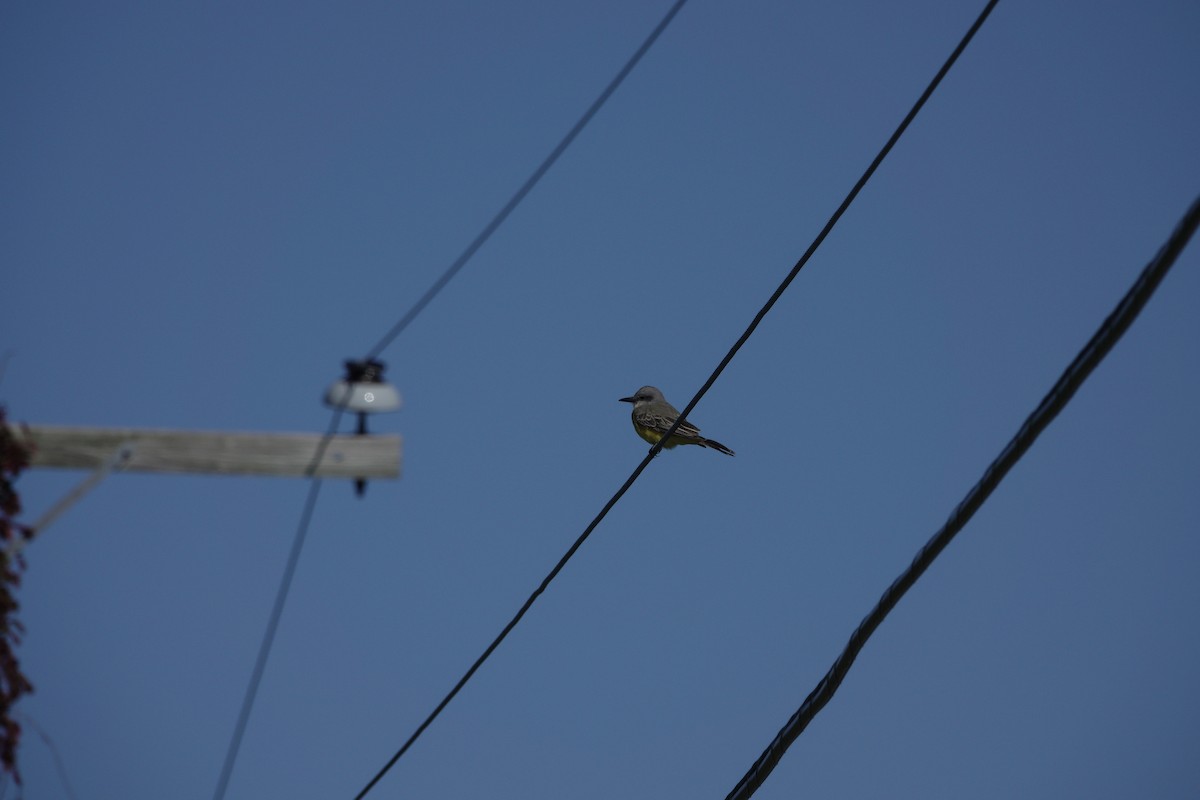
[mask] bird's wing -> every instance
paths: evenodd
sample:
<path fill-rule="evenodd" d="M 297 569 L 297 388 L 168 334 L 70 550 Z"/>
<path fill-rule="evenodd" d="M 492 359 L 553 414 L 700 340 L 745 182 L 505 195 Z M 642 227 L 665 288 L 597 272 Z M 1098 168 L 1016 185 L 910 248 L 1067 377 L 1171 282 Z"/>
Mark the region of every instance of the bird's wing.
<path fill-rule="evenodd" d="M 668 416 L 660 413 L 649 412 L 639 420 L 642 424 L 664 433 L 671 427 L 677 415 Z M 699 428 L 684 419 L 676 430 L 675 435 L 687 438 L 699 438 Z"/>

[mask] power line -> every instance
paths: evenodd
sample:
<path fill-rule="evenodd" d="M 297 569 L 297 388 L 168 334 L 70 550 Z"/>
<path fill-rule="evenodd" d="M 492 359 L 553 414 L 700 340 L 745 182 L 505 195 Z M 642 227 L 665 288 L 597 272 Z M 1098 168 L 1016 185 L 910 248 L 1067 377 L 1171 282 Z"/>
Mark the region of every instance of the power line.
<path fill-rule="evenodd" d="M 423 295 L 370 350 L 364 361 L 374 361 L 424 309 L 498 229 L 584 129 L 630 73 L 682 8 L 688 0 L 676 0 L 666 14 L 574 125 L 524 183 L 459 256 Z M 214 794 L 214 800 L 220 800 L 224 797 L 256 697 L 311 520 L 321 485 L 321 480 L 312 479 L 285 569 L 259 650 Z M 309 470 L 310 474 L 320 462 L 337 429 L 343 410 L 337 407 L 334 412 L 328 430 L 318 447 Z"/>
<path fill-rule="evenodd" d="M 311 477 L 309 489 L 281 580 L 243 700 L 214 794 L 214 800 L 223 800 L 262 678 L 308 531 L 322 484 L 322 479 Z M 320 463 L 329 444 L 337 430 L 344 409 L 338 406 L 332 414 L 328 430 L 319 445 L 308 469 L 310 476 Z"/>
<path fill-rule="evenodd" d="M 361 800 L 407 751 L 457 694 L 520 621 L 535 601 L 544 591 L 616 503 L 632 485 L 644 470 L 666 441 L 666 437 L 655 445 L 614 496 L 606 503 L 604 507 L 556 564 L 500 633 L 476 660 L 450 691 L 381 769 L 356 796 L 354 800 Z"/>
<path fill-rule="evenodd" d="M 494 217 L 406 314 L 402 316 L 368 353 L 364 360 L 374 360 L 423 310 L 487 241 L 536 185 L 582 131 L 629 74 L 682 8 L 688 0 L 676 0 L 664 17 L 575 124 Z"/>
<path fill-rule="evenodd" d="M 972 25 L 863 174 L 787 276 L 701 388 L 683 410 L 667 436 L 674 432 L 680 421 L 688 415 L 717 379 L 809 260 L 834 227 L 930 97 L 990 14 L 998 0 L 989 0 Z"/>
<path fill-rule="evenodd" d="M 50 752 L 51 756 L 65 795 L 71 800 L 76 800 L 77 796 L 69 779 L 66 768 L 58 747 L 46 731 L 28 714 L 22 714 L 25 723 L 32 727 L 42 740 Z M 0 793 L 0 800 L 4 796 Z"/>
<path fill-rule="evenodd" d="M 651 449 L 627 479 L 565 553 L 501 631 L 432 711 L 420 724 L 398 750 L 356 796 L 354 800 L 361 800 L 403 756 L 452 700 L 521 620 L 533 604 L 642 473 L 686 417 L 723 371 L 827 236 L 928 99 L 999 0 L 990 0 L 986 7 L 835 212 L 798 262 L 755 317 L 749 326 L 722 360 L 704 385 L 679 416 L 664 436 Z"/>
<path fill-rule="evenodd" d="M 954 510 L 945 524 L 918 552 L 910 565 L 888 588 L 852 634 L 846 646 L 825 675 L 725 800 L 748 800 L 765 780 L 791 745 L 836 692 L 866 642 L 895 606 L 982 505 L 1043 431 L 1055 418 L 1134 321 L 1200 225 L 1200 198 L 1196 198 L 1167 242 L 1144 269 L 1137 280 L 1006 446 Z"/>

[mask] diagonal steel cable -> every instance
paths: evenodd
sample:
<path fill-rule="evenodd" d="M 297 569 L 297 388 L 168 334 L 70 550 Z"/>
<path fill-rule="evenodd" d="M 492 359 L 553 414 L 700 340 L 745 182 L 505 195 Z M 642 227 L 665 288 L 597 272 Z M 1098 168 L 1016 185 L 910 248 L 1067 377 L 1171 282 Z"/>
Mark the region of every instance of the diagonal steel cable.
<path fill-rule="evenodd" d="M 1168 240 L 1146 267 L 1132 286 L 1010 441 L 954 510 L 946 522 L 918 552 L 910 565 L 888 588 L 852 634 L 846 646 L 825 675 L 725 800 L 748 800 L 765 780 L 790 746 L 834 695 L 866 642 L 900 600 L 983 504 L 1038 437 L 1067 404 L 1090 374 L 1101 362 L 1137 317 L 1187 244 L 1200 222 L 1200 201 L 1200 197 L 1193 203 Z"/>
<path fill-rule="evenodd" d="M 374 360 L 399 336 L 488 240 L 536 185 L 594 117 L 661 35 L 688 0 L 676 0 L 666 14 L 600 94 L 563 138 L 489 222 L 425 293 L 370 350 L 364 360 Z"/>
<path fill-rule="evenodd" d="M 654 44 L 688 0 L 676 0 L 652 31 L 567 133 L 500 210 L 426 292 L 370 350 L 364 361 L 374 361 L 425 308 L 499 228 L 585 128 Z M 227 789 L 265 669 L 294 575 L 297 568 L 321 486 L 321 481 L 313 477 L 269 618 L 214 793 L 214 800 L 223 800 Z M 338 408 L 333 413 L 329 427 L 318 447 L 308 471 L 311 477 L 337 430 L 344 408 Z M 391 766 L 393 760 L 362 792 L 367 791 Z"/>
<path fill-rule="evenodd" d="M 361 800 L 404 755 L 454 698 L 521 620 L 535 602 L 659 452 L 682 421 L 737 353 L 833 228 L 937 87 L 984 21 L 998 0 L 991 0 L 854 186 L 814 241 L 721 362 L 699 393 L 695 396 L 661 440 L 653 446 L 620 488 L 607 502 L 495 638 L 377 774 L 371 779 L 354 799 Z"/>

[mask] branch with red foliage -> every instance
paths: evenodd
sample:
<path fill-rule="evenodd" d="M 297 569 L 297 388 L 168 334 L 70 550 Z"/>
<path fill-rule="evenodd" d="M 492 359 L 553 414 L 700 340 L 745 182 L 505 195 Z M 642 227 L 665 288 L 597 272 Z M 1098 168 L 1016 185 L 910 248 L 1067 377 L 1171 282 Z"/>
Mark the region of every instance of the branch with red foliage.
<path fill-rule="evenodd" d="M 17 476 L 29 465 L 31 450 L 15 438 L 7 425 L 5 410 L 0 406 L 0 765 L 20 784 L 20 778 L 16 763 L 16 753 L 22 727 L 13 719 L 12 708 L 19 698 L 33 691 L 33 687 L 21 670 L 15 651 L 24 629 L 15 616 L 19 606 L 15 596 L 25 565 L 23 557 L 9 555 L 8 545 L 18 537 L 28 540 L 34 531 L 14 520 L 21 512 L 19 497 L 12 485 Z"/>

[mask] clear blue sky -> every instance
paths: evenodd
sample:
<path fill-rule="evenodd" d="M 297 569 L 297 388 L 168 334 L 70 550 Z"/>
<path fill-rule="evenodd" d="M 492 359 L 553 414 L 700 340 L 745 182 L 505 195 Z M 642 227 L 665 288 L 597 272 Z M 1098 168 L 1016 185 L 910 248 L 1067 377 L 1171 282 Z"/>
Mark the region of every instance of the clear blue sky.
<path fill-rule="evenodd" d="M 1005 0 L 848 215 L 691 417 L 738 457 L 688 447 L 659 457 L 483 669 L 371 798 L 723 798 L 832 662 L 855 625 L 961 498 L 1131 283 L 1200 189 L 1200 4 Z M 372 427 L 404 436 L 404 475 L 356 500 L 348 483 L 326 483 L 227 797 L 351 798 L 425 717 L 646 453 L 618 399 L 649 382 L 682 407 L 793 264 L 983 6 L 982 2 L 721 3 L 693 0 L 548 177 L 384 357 L 406 406 Z M 329 420 L 319 398 L 346 358 L 364 354 L 470 241 L 590 103 L 669 7 L 663 2 L 68 3 L 7 2 L 0 12 L 0 248 L 4 269 L 0 348 L 13 352 L 0 392 L 11 418 L 43 424 L 320 432 Z M 1194 798 L 1200 783 L 1200 247 L 1193 243 L 1124 341 L 866 648 L 846 683 L 760 792 L 759 798 Z M 18 707 L 55 741 L 78 798 L 210 798 L 307 490 L 299 479 L 122 475 L 105 482 L 28 550 L 21 658 L 38 691 Z M 66 798 L 48 746 L 30 730 L 20 752 L 28 798 Z M 17 484 L 34 517 L 83 475 L 39 470 Z"/>

